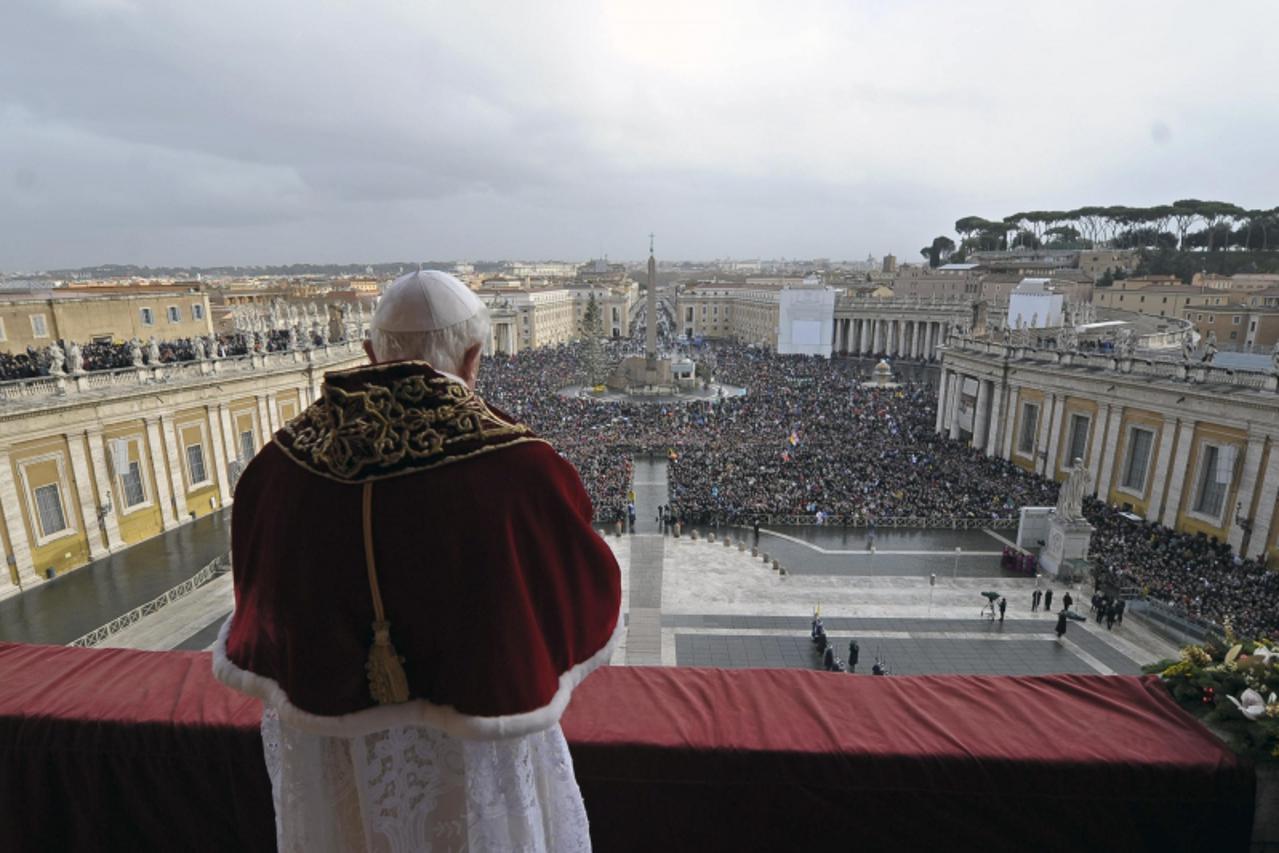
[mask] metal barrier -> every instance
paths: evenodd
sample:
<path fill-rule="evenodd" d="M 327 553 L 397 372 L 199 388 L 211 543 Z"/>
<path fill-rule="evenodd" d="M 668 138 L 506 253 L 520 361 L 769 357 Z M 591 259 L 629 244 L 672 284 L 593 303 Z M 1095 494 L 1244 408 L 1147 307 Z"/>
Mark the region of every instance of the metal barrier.
<path fill-rule="evenodd" d="M 68 644 L 69 646 L 92 647 L 96 645 L 145 618 L 158 612 L 166 606 L 189 594 L 214 578 L 230 570 L 230 553 L 217 558 L 204 566 L 193 575 L 167 591 L 119 616 Z"/>
<path fill-rule="evenodd" d="M 1195 618 L 1181 612 L 1166 603 L 1152 599 L 1139 597 L 1128 601 L 1127 613 L 1137 616 L 1153 630 L 1168 639 L 1181 645 L 1205 642 L 1209 640 L 1218 640 L 1225 634 L 1221 627 L 1207 620 Z"/>
<path fill-rule="evenodd" d="M 862 528 L 917 528 L 967 530 L 978 529 L 1017 529 L 1019 519 L 988 519 L 957 517 L 894 517 L 870 519 L 860 518 L 847 519 L 837 516 L 828 516 L 820 526 Z M 819 526 L 814 516 L 810 514 L 798 515 L 773 515 L 760 518 L 760 524 L 799 526 Z M 741 522 L 732 521 L 728 524 L 740 524 Z"/>

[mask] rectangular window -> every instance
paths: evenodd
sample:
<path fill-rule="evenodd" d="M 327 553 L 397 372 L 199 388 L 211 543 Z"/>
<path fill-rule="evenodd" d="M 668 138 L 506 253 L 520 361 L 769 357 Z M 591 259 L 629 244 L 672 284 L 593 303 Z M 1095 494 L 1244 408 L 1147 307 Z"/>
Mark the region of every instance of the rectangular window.
<path fill-rule="evenodd" d="M 192 311 L 192 316 L 193 320 L 198 321 L 204 319 L 204 310 L 203 305 L 199 303 L 196 303 L 191 305 Z"/>
<path fill-rule="evenodd" d="M 1068 450 L 1067 455 L 1062 464 L 1063 469 L 1072 466 L 1075 459 L 1086 459 L 1086 455 L 1090 422 L 1090 418 L 1085 415 L 1073 414 L 1070 419 L 1070 428 Z"/>
<path fill-rule="evenodd" d="M 208 480 L 206 472 L 202 446 L 198 444 L 187 446 L 186 450 L 189 480 L 192 485 L 203 483 Z"/>
<path fill-rule="evenodd" d="M 1193 510 L 1196 514 L 1216 519 L 1220 517 L 1233 472 L 1234 452 L 1232 447 L 1204 444 L 1201 453 L 1199 475 L 1197 480 Z"/>
<path fill-rule="evenodd" d="M 153 309 L 146 307 L 140 308 L 141 321 L 142 325 L 149 326 L 154 325 L 154 318 Z"/>
<path fill-rule="evenodd" d="M 242 461 L 246 461 L 252 458 L 255 454 L 256 443 L 254 433 L 251 429 L 240 433 L 240 457 Z"/>
<path fill-rule="evenodd" d="M 178 306 L 167 306 L 167 318 L 170 323 L 180 323 L 180 311 Z"/>
<path fill-rule="evenodd" d="M 32 314 L 30 320 L 32 329 L 33 337 L 38 338 L 43 338 L 48 337 L 47 325 L 45 315 L 41 314 Z"/>
<path fill-rule="evenodd" d="M 1146 476 L 1154 435 L 1153 431 L 1140 428 L 1132 428 L 1129 435 L 1128 450 L 1121 483 L 1122 488 L 1138 493 L 1143 493 L 1146 480 Z"/>
<path fill-rule="evenodd" d="M 1232 317 L 1232 324 L 1237 325 L 1240 323 L 1240 316 L 1236 315 L 1235 315 L 1233 316 Z"/>
<path fill-rule="evenodd" d="M 1022 409 L 1022 421 L 1018 444 L 1018 452 L 1025 456 L 1033 453 L 1038 423 L 1039 406 L 1035 404 L 1025 403 Z"/>
<path fill-rule="evenodd" d="M 63 530 L 67 527 L 61 500 L 59 487 L 55 482 L 35 488 L 34 493 L 42 536 L 46 537 Z"/>
<path fill-rule="evenodd" d="M 139 461 L 128 461 L 126 470 L 120 475 L 122 499 L 125 510 L 143 503 L 146 499 L 141 469 Z"/>

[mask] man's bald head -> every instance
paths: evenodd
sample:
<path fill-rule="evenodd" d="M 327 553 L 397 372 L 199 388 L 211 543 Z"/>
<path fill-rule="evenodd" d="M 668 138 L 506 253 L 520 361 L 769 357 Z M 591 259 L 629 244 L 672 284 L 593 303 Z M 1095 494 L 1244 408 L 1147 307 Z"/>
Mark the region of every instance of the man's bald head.
<path fill-rule="evenodd" d="M 370 339 L 365 345 L 372 362 L 420 360 L 430 363 L 434 368 L 460 376 L 473 386 L 480 352 L 489 336 L 489 321 L 487 308 L 479 298 L 455 277 L 439 271 L 418 271 L 400 277 L 385 289 L 376 307 L 370 326 Z"/>

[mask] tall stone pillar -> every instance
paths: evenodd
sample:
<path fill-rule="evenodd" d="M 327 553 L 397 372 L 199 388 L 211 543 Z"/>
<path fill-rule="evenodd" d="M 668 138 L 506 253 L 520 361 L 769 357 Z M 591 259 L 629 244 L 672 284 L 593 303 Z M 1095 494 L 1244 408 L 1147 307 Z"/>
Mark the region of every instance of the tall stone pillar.
<path fill-rule="evenodd" d="M 1101 459 L 1100 474 L 1095 481 L 1095 495 L 1104 501 L 1108 501 L 1113 474 L 1118 460 L 1120 428 L 1123 417 L 1123 407 L 1107 405 L 1106 407 L 1109 413 Z"/>
<path fill-rule="evenodd" d="M 270 407 L 266 395 L 257 395 L 255 398 L 258 417 L 258 427 L 255 436 L 256 440 L 255 453 L 266 444 L 272 434 L 271 423 L 269 412 Z"/>
<path fill-rule="evenodd" d="M 1004 432 L 1001 453 L 1001 457 L 1007 460 L 1011 460 L 1014 445 L 1019 404 L 1019 387 L 1011 386 L 1008 392 L 1008 401 L 1006 409 Z"/>
<path fill-rule="evenodd" d="M 1098 487 L 1101 453 L 1111 409 L 1110 403 L 1102 403 L 1098 408 L 1097 413 L 1090 427 L 1090 445 L 1088 457 L 1085 461 L 1089 471 L 1094 473 L 1090 487 L 1092 494 L 1096 495 Z"/>
<path fill-rule="evenodd" d="M 989 415 L 987 410 L 990 402 L 989 395 L 989 380 L 979 377 L 973 422 L 973 432 L 971 444 L 975 448 L 984 449 L 987 441 L 987 429 L 989 422 Z"/>
<path fill-rule="evenodd" d="M 174 499 L 168 467 L 167 448 L 162 433 L 162 425 L 158 417 L 147 417 L 144 422 L 149 450 L 152 479 L 162 519 L 162 525 L 165 530 L 173 529 L 178 523 L 174 507 Z"/>
<path fill-rule="evenodd" d="M 991 381 L 992 388 L 987 441 L 983 451 L 988 457 L 998 456 L 1003 425 L 1005 421 L 1002 410 L 1002 405 L 1004 396 L 1002 384 L 995 381 Z"/>
<path fill-rule="evenodd" d="M 1260 558 L 1265 554 L 1275 510 L 1276 501 L 1279 497 L 1279 443 L 1272 439 L 1265 471 L 1260 481 L 1261 487 L 1253 520 L 1253 529 L 1249 541 L 1245 556 Z M 0 485 L 0 495 L 4 488 Z M 7 463 L 3 467 L 8 470 Z"/>
<path fill-rule="evenodd" d="M 1055 395 L 1050 393 L 1045 395 L 1040 407 L 1039 420 L 1037 427 L 1037 436 L 1034 451 L 1034 470 L 1042 476 L 1048 476 L 1045 472 L 1047 467 L 1046 462 L 1046 452 L 1051 425 L 1052 413 L 1055 403 Z"/>
<path fill-rule="evenodd" d="M 67 435 L 68 453 L 75 491 L 85 532 L 85 540 L 89 549 L 89 560 L 96 560 L 107 553 L 107 549 L 103 542 L 97 515 L 98 506 L 93 492 L 93 480 L 85 449 L 85 433 Z"/>
<path fill-rule="evenodd" d="M 1265 443 L 1265 435 L 1257 433 L 1250 433 L 1244 455 L 1240 484 L 1236 496 L 1236 504 L 1242 506 L 1242 515 L 1252 519 L 1256 513 L 1252 507 L 1257 483 L 1257 474 L 1260 467 Z M 1231 548 L 1238 552 L 1243 543 L 1244 532 L 1242 527 L 1234 523 L 1235 509 L 1227 506 L 1227 515 L 1230 531 L 1227 541 Z"/>
<path fill-rule="evenodd" d="M 0 506 L 8 536 L 9 545 L 15 568 L 20 578 L 25 578 L 29 581 L 35 574 L 30 546 L 17 489 L 17 480 L 14 476 L 10 457 L 8 451 L 0 451 Z M 5 575 L 9 574 L 6 566 Z"/>
<path fill-rule="evenodd" d="M 871 349 L 871 324 L 869 318 L 864 318 L 860 320 L 860 329 L 859 352 L 864 355 L 870 353 Z"/>
<path fill-rule="evenodd" d="M 1055 406 L 1049 426 L 1049 436 L 1044 476 L 1050 479 L 1056 479 L 1058 474 L 1058 454 L 1067 399 L 1064 395 L 1055 397 Z M 1066 467 L 1069 467 L 1073 460 L 1066 462 Z"/>
<path fill-rule="evenodd" d="M 224 451 L 228 462 L 238 459 L 239 455 L 238 437 L 236 434 L 234 424 L 229 405 L 224 402 L 217 405 L 217 418 L 220 429 Z"/>
<path fill-rule="evenodd" d="M 227 473 L 227 467 L 226 444 L 223 432 L 219 409 L 213 406 L 208 406 L 205 412 L 205 419 L 207 423 L 212 462 L 214 470 L 214 480 L 217 484 L 219 508 L 229 505 L 232 501 L 232 494 Z"/>
<path fill-rule="evenodd" d="M 952 374 L 949 409 L 949 439 L 958 440 L 960 436 L 959 412 L 964 378 L 961 374 L 956 373 Z"/>
<path fill-rule="evenodd" d="M 1151 490 L 1147 507 L 1146 520 L 1153 522 L 1159 521 L 1161 517 L 1163 494 L 1162 488 L 1167 484 L 1167 476 L 1175 438 L 1176 422 L 1174 418 L 1165 417 L 1160 431 L 1156 467 L 1153 479 L 1149 481 Z"/>
<path fill-rule="evenodd" d="M 161 431 L 165 442 L 173 499 L 175 517 L 180 524 L 187 520 L 186 489 L 183 468 L 185 452 L 178 429 L 171 415 L 164 414 L 160 416 Z"/>
<path fill-rule="evenodd" d="M 104 517 L 102 526 L 107 540 L 106 545 L 108 550 L 115 550 L 124 544 L 118 523 L 122 496 L 115 494 L 112 478 L 106 464 L 107 452 L 103 435 L 100 429 L 94 429 L 87 432 L 89 447 L 89 460 L 98 489 L 100 498 L 105 501 L 109 493 L 113 510 Z"/>
<path fill-rule="evenodd" d="M 935 427 L 935 433 L 941 434 L 945 425 L 945 414 L 947 410 L 949 385 L 951 371 L 943 367 L 940 374 L 938 389 L 937 411 Z"/>
<path fill-rule="evenodd" d="M 1179 428 L 1173 466 L 1169 473 L 1168 486 L 1161 515 L 1161 522 L 1165 527 L 1175 528 L 1177 516 L 1181 508 L 1182 497 L 1188 472 L 1187 468 L 1192 450 L 1194 429 L 1196 424 L 1193 420 L 1181 421 Z"/>

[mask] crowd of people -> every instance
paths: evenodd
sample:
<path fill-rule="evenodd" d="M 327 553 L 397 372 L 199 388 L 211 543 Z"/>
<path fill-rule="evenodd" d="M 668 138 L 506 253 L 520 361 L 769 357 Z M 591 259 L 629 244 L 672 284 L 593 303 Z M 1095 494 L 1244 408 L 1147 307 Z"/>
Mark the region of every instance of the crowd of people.
<path fill-rule="evenodd" d="M 860 526 L 892 519 L 914 519 L 919 526 L 944 526 L 956 519 L 983 520 L 1015 517 L 1021 506 L 1050 506 L 1056 503 L 1058 484 L 935 434 L 935 390 L 925 381 L 904 380 L 896 389 L 865 385 L 864 366 L 850 360 L 784 356 L 735 344 L 714 345 L 715 380 L 747 389 L 746 395 L 677 403 L 601 402 L 559 392 L 581 382 L 580 346 L 572 344 L 483 360 L 478 387 L 487 400 L 533 426 L 577 465 L 601 523 L 625 522 L 633 458 L 651 454 L 668 460 L 669 519 L 688 525 L 778 523 L 789 521 Z M 1177 533 L 1157 525 L 1131 522 L 1113 508 L 1091 500 L 1086 514 L 1097 527 L 1091 554 L 1103 576 L 1118 587 L 1132 587 L 1175 606 L 1190 615 L 1219 623 L 1231 614 L 1240 633 L 1279 635 L 1279 576 L 1253 561 L 1239 559 L 1225 544 L 1200 535 Z M 609 357 L 615 360 L 628 344 L 610 344 Z"/>
<path fill-rule="evenodd" d="M 206 357 L 233 357 L 247 355 L 250 351 L 263 352 L 284 351 L 295 345 L 288 330 L 270 330 L 257 341 L 252 334 L 237 333 L 212 336 L 203 339 Z M 114 370 L 135 366 L 133 346 L 130 341 L 91 341 L 86 343 L 77 343 L 82 361 L 81 368 L 87 372 Z M 48 348 L 36 348 L 28 346 L 25 351 L 16 353 L 0 353 L 0 382 L 50 376 L 52 361 Z M 159 364 L 195 361 L 199 357 L 196 339 L 190 337 L 157 341 Z M 138 342 L 145 364 L 152 363 L 149 340 Z M 71 347 L 71 342 L 59 340 L 57 344 L 66 359 Z M 308 333 L 312 345 L 320 345 L 320 336 Z"/>
<path fill-rule="evenodd" d="M 1085 514 L 1094 527 L 1090 557 L 1096 567 L 1100 583 L 1114 595 L 1130 589 L 1169 604 L 1194 619 L 1199 619 L 1220 626 L 1229 616 L 1241 637 L 1279 636 L 1279 574 L 1250 559 L 1242 559 L 1223 542 L 1202 535 L 1177 532 L 1156 523 L 1133 520 L 1105 504 L 1091 499 L 1085 506 Z"/>

